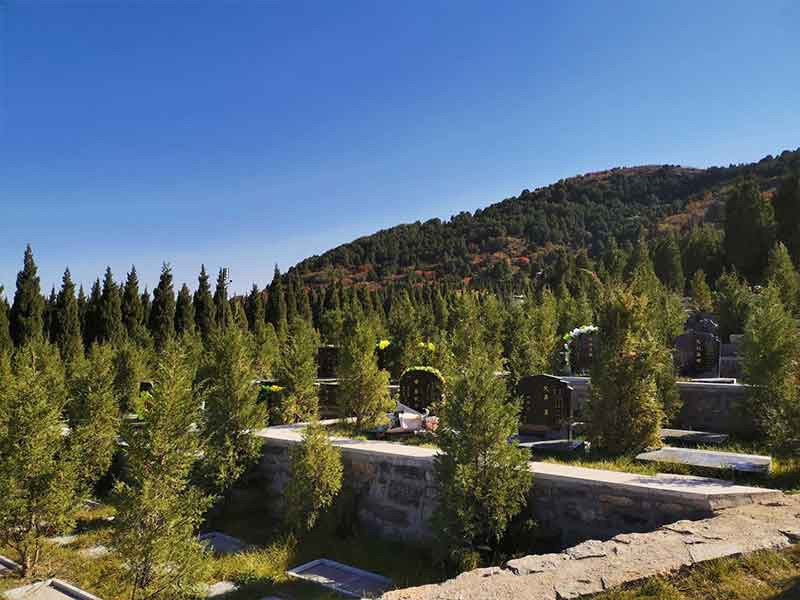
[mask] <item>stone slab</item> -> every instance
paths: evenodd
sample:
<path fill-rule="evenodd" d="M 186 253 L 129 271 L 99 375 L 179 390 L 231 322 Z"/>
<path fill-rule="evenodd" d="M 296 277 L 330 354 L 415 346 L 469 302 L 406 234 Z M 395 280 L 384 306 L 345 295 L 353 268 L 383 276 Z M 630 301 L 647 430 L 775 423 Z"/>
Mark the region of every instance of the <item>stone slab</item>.
<path fill-rule="evenodd" d="M 100 600 L 98 597 L 73 586 L 63 581 L 56 579 L 52 579 L 35 583 L 10 590 L 2 595 L 8 600 Z"/>
<path fill-rule="evenodd" d="M 232 582 L 228 581 L 220 581 L 208 586 L 206 593 L 206 597 L 211 598 L 218 598 L 237 591 L 238 590 L 238 586 Z"/>
<path fill-rule="evenodd" d="M 765 456 L 683 448 L 664 447 L 658 450 L 639 454 L 636 458 L 641 461 L 680 464 L 708 468 L 712 469 L 729 470 L 752 473 L 769 473 L 771 465 L 771 457 Z"/>
<path fill-rule="evenodd" d="M 286 572 L 292 577 L 316 583 L 344 595 L 356 598 L 377 597 L 392 587 L 392 581 L 386 577 L 327 559 L 318 559 L 294 568 Z"/>
<path fill-rule="evenodd" d="M 215 555 L 225 555 L 238 553 L 244 551 L 247 547 L 246 543 L 239 539 L 217 531 L 213 531 L 199 535 L 198 540 L 209 548 Z"/>
<path fill-rule="evenodd" d="M 727 434 L 721 434 L 702 431 L 698 431 L 678 429 L 662 428 L 660 434 L 661 439 L 674 442 L 679 442 L 697 444 L 716 445 L 720 445 L 726 442 L 729 437 Z"/>
<path fill-rule="evenodd" d="M 578 440 L 557 439 L 555 440 L 519 441 L 519 447 L 529 449 L 532 454 L 553 454 L 568 455 L 577 453 L 582 451 L 585 446 L 585 442 Z"/>

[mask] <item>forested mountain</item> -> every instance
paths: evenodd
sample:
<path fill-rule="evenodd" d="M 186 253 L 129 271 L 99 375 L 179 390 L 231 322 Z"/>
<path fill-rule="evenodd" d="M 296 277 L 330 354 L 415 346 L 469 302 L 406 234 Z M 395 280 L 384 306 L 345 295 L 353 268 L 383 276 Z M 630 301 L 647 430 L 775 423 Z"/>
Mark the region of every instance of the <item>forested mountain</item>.
<path fill-rule="evenodd" d="M 767 157 L 755 163 L 697 169 L 671 165 L 653 165 L 614 169 L 572 177 L 533 191 L 527 190 L 474 213 L 463 212 L 446 221 L 435 219 L 396 226 L 356 240 L 300 262 L 288 275 L 299 275 L 307 285 L 320 286 L 336 281 L 344 283 L 370 282 L 375 287 L 402 280 L 412 283 L 427 280 L 458 284 L 477 280 L 486 284 L 516 274 L 534 275 L 556 259 L 558 249 L 586 250 L 590 257 L 596 257 L 608 250 L 614 240 L 623 247 L 633 244 L 642 232 L 650 237 L 662 231 L 677 230 L 681 233 L 704 222 L 718 227 L 723 222 L 725 202 L 740 178 L 753 175 L 763 195 L 770 197 L 785 176 L 800 166 L 799 149 Z"/>

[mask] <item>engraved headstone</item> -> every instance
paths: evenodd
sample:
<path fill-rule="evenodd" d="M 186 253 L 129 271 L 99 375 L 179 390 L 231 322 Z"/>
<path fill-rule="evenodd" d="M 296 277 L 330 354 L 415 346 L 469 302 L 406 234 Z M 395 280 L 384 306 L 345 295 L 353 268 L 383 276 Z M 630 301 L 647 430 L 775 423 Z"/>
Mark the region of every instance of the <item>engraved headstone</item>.
<path fill-rule="evenodd" d="M 677 337 L 675 341 L 675 362 L 679 375 L 691 377 L 719 377 L 719 369 L 721 346 L 719 338 L 713 334 L 693 331 L 685 333 Z"/>
<path fill-rule="evenodd" d="M 584 375 L 589 373 L 593 363 L 595 348 L 597 340 L 597 333 L 593 331 L 578 335 L 571 339 L 569 343 L 569 359 L 571 371 L 573 375 Z"/>
<path fill-rule="evenodd" d="M 415 411 L 423 413 L 426 409 L 430 410 L 433 405 L 442 399 L 444 383 L 441 377 L 436 371 L 427 368 L 413 367 L 406 370 L 400 378 L 400 388 L 399 403 Z"/>
<path fill-rule="evenodd" d="M 336 371 L 338 366 L 339 354 L 339 347 L 334 345 L 325 345 L 318 348 L 317 359 L 318 379 L 332 379 L 336 377 Z"/>
<path fill-rule="evenodd" d="M 516 387 L 517 395 L 522 398 L 522 406 L 519 429 L 520 434 L 537 434 L 559 431 L 563 430 L 572 421 L 572 389 L 565 381 L 550 375 L 534 375 L 521 378 Z"/>

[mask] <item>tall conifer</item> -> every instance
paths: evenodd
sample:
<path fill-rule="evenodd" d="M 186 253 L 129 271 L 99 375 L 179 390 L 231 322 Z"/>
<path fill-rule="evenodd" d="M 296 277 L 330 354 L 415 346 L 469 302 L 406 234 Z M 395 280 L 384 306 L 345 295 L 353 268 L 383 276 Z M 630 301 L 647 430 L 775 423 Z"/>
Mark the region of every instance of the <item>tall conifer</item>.
<path fill-rule="evenodd" d="M 164 262 L 158 285 L 154 290 L 150 318 L 150 329 L 157 348 L 162 349 L 167 341 L 174 336 L 174 324 L 176 304 L 171 266 Z"/>
<path fill-rule="evenodd" d="M 0 286 L 0 355 L 11 352 L 13 348 L 13 344 L 10 336 L 8 314 L 8 306 L 3 294 L 3 286 Z"/>
<path fill-rule="evenodd" d="M 114 281 L 112 272 L 110 267 L 107 267 L 104 277 L 101 298 L 99 317 L 100 324 L 99 341 L 115 344 L 119 343 L 127 334 L 122 318 L 121 296 L 118 284 Z"/>
<path fill-rule="evenodd" d="M 93 343 L 101 339 L 102 324 L 101 319 L 101 311 L 102 295 L 100 282 L 98 277 L 93 284 L 88 300 L 86 301 L 85 320 L 83 331 L 84 343 L 87 348 Z"/>
<path fill-rule="evenodd" d="M 27 245 L 24 256 L 23 269 L 17 274 L 16 289 L 10 315 L 10 334 L 16 346 L 21 346 L 30 341 L 42 338 L 43 330 L 44 299 L 41 294 L 40 287 L 40 280 L 37 267 L 34 261 L 31 245 Z"/>
<path fill-rule="evenodd" d="M 71 273 L 67 267 L 62 278 L 62 286 L 56 300 L 56 308 L 53 323 L 53 341 L 58 347 L 65 363 L 69 364 L 83 356 L 83 344 L 80 325 L 79 308 L 75 295 L 75 286 L 71 279 Z"/>
<path fill-rule="evenodd" d="M 195 319 L 191 293 L 187 285 L 184 283 L 179 291 L 176 304 L 175 327 L 177 335 L 188 334 L 194 334 L 195 330 Z"/>
<path fill-rule="evenodd" d="M 266 310 L 267 316 L 267 320 L 272 323 L 280 339 L 285 339 L 288 327 L 286 303 L 281 275 L 277 264 L 274 271 L 274 276 L 269 288 L 269 293 L 268 302 Z"/>
<path fill-rule="evenodd" d="M 140 294 L 138 276 L 134 265 L 127 275 L 122 296 L 122 302 L 121 306 L 123 323 L 130 339 L 141 341 L 146 330 L 146 324 L 142 299 Z"/>
<path fill-rule="evenodd" d="M 218 275 L 214 296 L 214 304 L 215 308 L 216 324 L 218 328 L 223 329 L 228 326 L 233 324 L 231 317 L 231 310 L 228 301 L 227 293 L 228 279 L 228 272 L 226 268 L 220 268 Z"/>
<path fill-rule="evenodd" d="M 215 329 L 216 318 L 214 301 L 210 289 L 209 278 L 204 265 L 201 265 L 201 270 L 198 279 L 198 287 L 194 295 L 194 307 L 196 324 L 199 331 L 204 342 L 207 343 L 212 333 Z"/>

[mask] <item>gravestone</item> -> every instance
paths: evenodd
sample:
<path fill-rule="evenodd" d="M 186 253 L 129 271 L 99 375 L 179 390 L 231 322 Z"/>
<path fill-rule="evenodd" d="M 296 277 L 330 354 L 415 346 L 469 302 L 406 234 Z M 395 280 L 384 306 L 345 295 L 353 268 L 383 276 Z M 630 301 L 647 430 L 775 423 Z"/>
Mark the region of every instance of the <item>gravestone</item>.
<path fill-rule="evenodd" d="M 521 378 L 516 387 L 516 394 L 522 398 L 522 406 L 519 429 L 520 434 L 541 434 L 553 432 L 561 432 L 569 426 L 573 416 L 572 397 L 572 388 L 564 381 L 554 376 L 541 374 Z"/>
<path fill-rule="evenodd" d="M 349 597 L 360 598 L 375 598 L 392 588 L 392 580 L 377 574 L 327 559 L 318 559 L 289 570 L 287 574 L 291 577 L 315 583 Z"/>
<path fill-rule="evenodd" d="M 771 465 L 771 457 L 767 456 L 705 450 L 666 447 L 656 450 L 642 453 L 636 456 L 637 460 L 648 462 L 655 462 L 688 465 L 712 469 L 729 470 L 751 473 L 769 473 Z"/>
<path fill-rule="evenodd" d="M 319 379 L 332 379 L 336 377 L 336 372 L 338 365 L 340 347 L 333 345 L 326 345 L 319 347 L 317 355 L 317 375 Z"/>
<path fill-rule="evenodd" d="M 569 343 L 569 359 L 571 371 L 573 375 L 581 375 L 590 373 L 593 362 L 597 336 L 597 332 L 587 332 L 572 338 Z"/>
<path fill-rule="evenodd" d="M 432 405 L 441 401 L 443 393 L 444 383 L 441 377 L 436 371 L 422 367 L 413 367 L 406 370 L 400 378 L 400 388 L 399 403 L 422 414 L 426 409 L 431 410 Z"/>
<path fill-rule="evenodd" d="M 710 333 L 696 332 L 692 331 L 682 334 L 675 339 L 674 348 L 675 348 L 674 359 L 679 375 L 687 377 L 718 377 L 720 360 L 721 347 L 720 338 Z"/>

